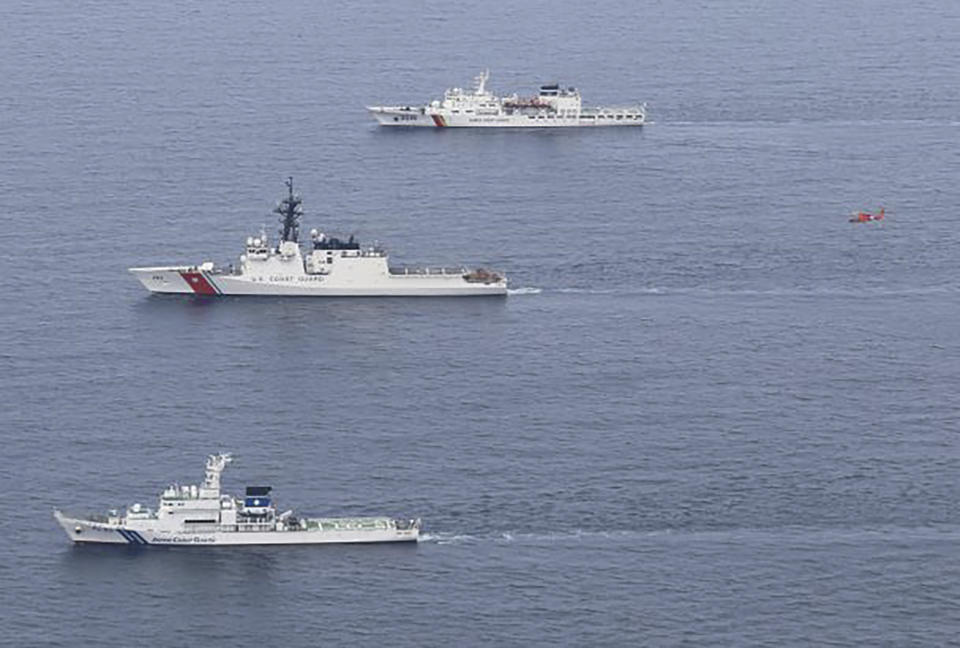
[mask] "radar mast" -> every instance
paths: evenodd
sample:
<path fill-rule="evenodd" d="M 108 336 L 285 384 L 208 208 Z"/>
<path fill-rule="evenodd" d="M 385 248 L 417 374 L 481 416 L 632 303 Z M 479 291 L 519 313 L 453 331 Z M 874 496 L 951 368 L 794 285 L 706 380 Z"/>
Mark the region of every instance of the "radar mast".
<path fill-rule="evenodd" d="M 288 189 L 288 196 L 279 202 L 273 213 L 280 215 L 280 222 L 282 226 L 280 230 L 280 237 L 281 243 L 285 241 L 298 242 L 299 220 L 303 213 L 302 206 L 302 200 L 299 195 L 294 193 L 293 186 L 293 180 L 291 175 L 285 183 Z"/>

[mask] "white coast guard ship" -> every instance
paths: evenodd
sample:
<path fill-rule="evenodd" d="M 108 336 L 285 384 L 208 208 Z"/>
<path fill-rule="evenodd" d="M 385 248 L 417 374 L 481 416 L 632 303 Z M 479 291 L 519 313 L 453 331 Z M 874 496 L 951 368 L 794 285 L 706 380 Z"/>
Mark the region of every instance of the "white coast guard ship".
<path fill-rule="evenodd" d="M 55 509 L 54 516 L 69 538 L 77 543 L 185 546 L 207 546 L 399 542 L 419 540 L 420 519 L 400 519 L 385 517 L 300 518 L 291 511 L 279 513 L 270 496 L 271 487 L 247 486 L 244 498 L 220 493 L 220 481 L 223 470 L 232 460 L 231 454 L 209 455 L 206 464 L 206 476 L 202 485 L 171 485 L 161 493 L 156 511 L 137 503 L 129 506 L 123 514 L 113 510 L 104 515 L 69 516 Z"/>
<path fill-rule="evenodd" d="M 247 239 L 245 253 L 239 257 L 239 266 L 218 267 L 210 261 L 191 266 L 136 267 L 129 269 L 149 291 L 156 293 L 175 293 L 211 296 L 232 295 L 345 297 L 350 296 L 461 296 L 506 295 L 507 280 L 504 274 L 484 269 L 469 269 L 461 267 L 389 267 L 387 252 L 376 246 L 363 247 L 351 236 L 345 239 L 328 236 L 316 230 L 310 232 L 312 248 L 304 255 L 298 241 L 302 201 L 294 192 L 292 177 L 287 182 L 289 193 L 274 210 L 281 217 L 280 241 L 275 245 L 270 242 L 265 232 Z"/>
<path fill-rule="evenodd" d="M 381 126 L 452 127 L 515 127 L 536 128 L 561 127 L 641 126 L 646 122 L 646 103 L 615 107 L 583 107 L 580 93 L 573 87 L 564 88 L 556 83 L 541 85 L 537 95 L 529 97 L 512 96 L 500 97 L 487 90 L 488 70 L 475 77 L 475 87 L 471 90 L 453 88 L 446 91 L 442 100 L 435 100 L 425 106 L 367 106 L 369 110 Z"/>

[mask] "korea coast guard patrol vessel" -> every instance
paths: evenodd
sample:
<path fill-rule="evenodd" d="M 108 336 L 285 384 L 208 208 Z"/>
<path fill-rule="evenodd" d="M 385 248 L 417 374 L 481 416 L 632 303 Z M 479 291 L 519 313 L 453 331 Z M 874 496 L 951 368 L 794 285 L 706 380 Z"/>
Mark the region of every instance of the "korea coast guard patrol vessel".
<path fill-rule="evenodd" d="M 270 497 L 271 487 L 248 486 L 243 498 L 220 493 L 221 473 L 233 458 L 230 454 L 209 455 L 206 464 L 206 475 L 202 486 L 172 484 L 160 494 L 157 511 L 135 503 L 122 514 L 113 509 L 106 515 L 71 517 L 55 509 L 54 516 L 70 539 L 77 543 L 185 546 L 280 545 L 344 543 L 412 542 L 418 540 L 421 523 L 419 519 L 398 519 L 386 517 L 326 518 L 301 518 L 288 511 L 279 514 Z"/>
<path fill-rule="evenodd" d="M 646 103 L 617 107 L 583 107 L 580 94 L 574 87 L 564 88 L 555 83 L 540 86 L 538 95 L 530 97 L 511 96 L 499 97 L 485 88 L 490 72 L 485 71 L 475 78 L 475 87 L 470 91 L 459 88 L 447 89 L 442 100 L 435 100 L 425 106 L 367 106 L 369 110 L 381 126 L 456 127 L 492 127 L 496 128 L 515 127 L 536 128 L 559 127 L 635 126 L 643 126 L 646 122 Z"/>
<path fill-rule="evenodd" d="M 463 267 L 389 267 L 387 252 L 376 246 L 363 247 L 351 236 L 347 239 L 328 236 L 314 229 L 310 232 L 312 247 L 304 256 L 299 243 L 299 220 L 302 215 L 302 199 L 293 191 L 293 180 L 287 180 L 288 194 L 274 210 L 280 217 L 279 243 L 272 245 L 265 232 L 247 239 L 245 253 L 239 257 L 239 266 L 219 267 L 209 261 L 193 266 L 136 267 L 129 270 L 152 293 L 174 293 L 210 296 L 232 295 L 345 297 L 350 296 L 463 296 L 506 295 L 507 280 L 504 274 L 480 268 L 471 270 Z"/>

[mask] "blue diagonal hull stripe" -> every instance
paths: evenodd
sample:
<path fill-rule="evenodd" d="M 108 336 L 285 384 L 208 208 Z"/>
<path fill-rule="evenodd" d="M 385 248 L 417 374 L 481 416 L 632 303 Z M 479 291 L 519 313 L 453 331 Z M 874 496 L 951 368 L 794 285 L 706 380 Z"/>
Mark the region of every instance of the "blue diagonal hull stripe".
<path fill-rule="evenodd" d="M 201 273 L 211 286 L 216 290 L 217 294 L 222 295 L 222 290 L 215 284 L 210 276 L 205 272 Z"/>
<path fill-rule="evenodd" d="M 123 529 L 117 529 L 118 532 L 126 539 L 128 543 L 138 545 L 145 545 L 149 544 L 139 533 L 131 530 Z"/>

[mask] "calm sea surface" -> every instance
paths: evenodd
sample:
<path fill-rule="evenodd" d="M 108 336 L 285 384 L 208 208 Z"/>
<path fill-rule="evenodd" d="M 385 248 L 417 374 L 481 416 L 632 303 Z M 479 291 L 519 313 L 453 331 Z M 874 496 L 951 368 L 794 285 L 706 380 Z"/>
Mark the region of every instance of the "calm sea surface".
<path fill-rule="evenodd" d="M 960 38 L 960 4 L 945 1 L 451 2 L 8 2 L 0 15 L 0 282 L 0 433 L 2 441 L 0 644 L 13 646 L 514 645 L 945 645 L 960 635 Z M 305 225 L 381 241 L 397 263 L 482 264 L 506 270 L 514 293 L 504 300 L 203 300 L 150 297 L 125 270 L 132 265 L 236 259 L 244 238 L 265 223 L 286 175 L 294 175 L 306 202 Z M 427 535 L 419 545 L 191 551 L 72 547 L 50 516 L 52 509 L 95 510 L 152 499 L 168 481 L 199 481 L 206 453 L 236 452 L 225 487 L 271 483 L 282 506 L 310 514 L 399 514 L 423 517 Z M 647 100 L 654 123 L 645 129 L 545 132 L 379 131 L 362 107 L 372 103 L 425 101 L 487 67 L 496 90 L 525 91 L 553 78 L 580 87 L 587 103 Z M 891 213 L 883 224 L 851 225 L 848 211 L 884 205 Z"/>

